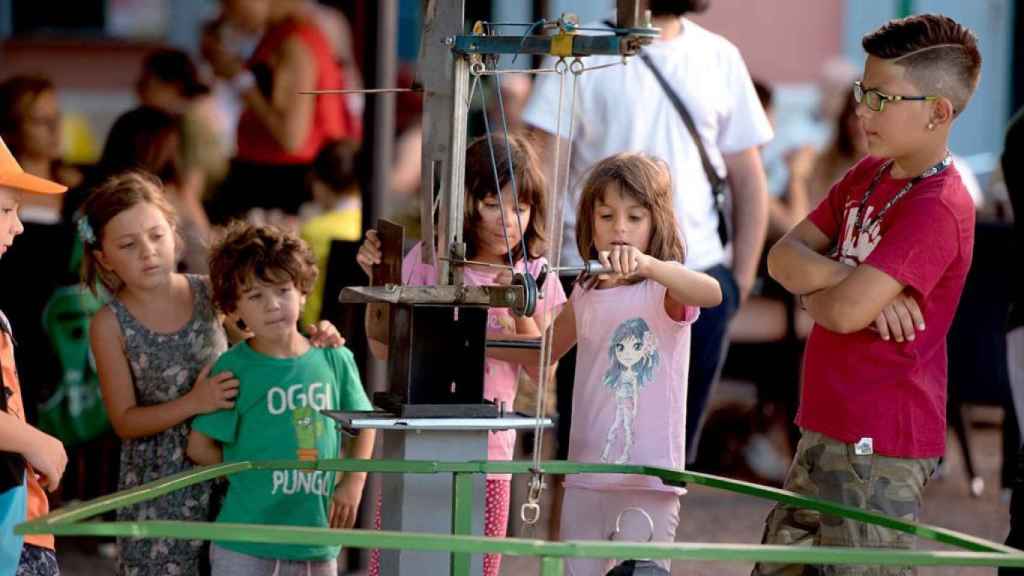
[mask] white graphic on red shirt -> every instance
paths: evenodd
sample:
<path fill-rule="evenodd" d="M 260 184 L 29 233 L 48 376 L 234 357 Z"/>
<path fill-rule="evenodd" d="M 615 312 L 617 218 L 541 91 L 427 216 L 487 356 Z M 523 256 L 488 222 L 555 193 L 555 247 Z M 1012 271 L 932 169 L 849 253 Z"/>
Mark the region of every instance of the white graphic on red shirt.
<path fill-rule="evenodd" d="M 839 253 L 839 261 L 852 266 L 857 266 L 865 261 L 879 243 L 881 239 L 880 224 L 879 220 L 872 218 L 872 214 L 876 209 L 872 206 L 867 207 L 863 221 L 863 225 L 859 231 L 855 228 L 860 208 L 859 204 L 851 201 L 847 204 L 843 240 Z"/>

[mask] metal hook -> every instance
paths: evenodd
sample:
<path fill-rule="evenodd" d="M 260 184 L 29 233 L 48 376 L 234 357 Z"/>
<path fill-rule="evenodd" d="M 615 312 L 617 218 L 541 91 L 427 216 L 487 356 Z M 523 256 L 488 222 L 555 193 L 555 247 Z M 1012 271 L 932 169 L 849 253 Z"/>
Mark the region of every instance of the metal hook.
<path fill-rule="evenodd" d="M 540 506 L 535 502 L 527 502 L 522 505 L 520 513 L 520 518 L 524 524 L 531 526 L 538 522 L 540 514 Z"/>
<path fill-rule="evenodd" d="M 543 490 L 545 486 L 542 479 L 542 473 L 538 470 L 534 470 L 529 484 L 527 500 L 522 506 L 520 512 L 520 517 L 524 524 L 530 526 L 536 524 L 540 516 L 540 510 L 539 501 Z"/>
<path fill-rule="evenodd" d="M 615 530 L 609 535 L 609 540 L 614 541 L 617 535 L 621 534 L 621 523 L 623 516 L 625 516 L 627 512 L 638 512 L 646 519 L 649 526 L 649 535 L 646 542 L 652 542 L 655 534 L 655 528 L 653 519 L 647 511 L 638 507 L 629 507 L 622 510 L 616 518 Z"/>

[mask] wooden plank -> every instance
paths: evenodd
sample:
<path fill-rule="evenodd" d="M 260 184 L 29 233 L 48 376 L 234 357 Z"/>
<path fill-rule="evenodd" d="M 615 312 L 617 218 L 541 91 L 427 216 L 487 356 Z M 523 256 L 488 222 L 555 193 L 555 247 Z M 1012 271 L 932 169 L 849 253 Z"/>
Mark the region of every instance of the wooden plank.
<path fill-rule="evenodd" d="M 382 218 L 377 221 L 376 229 L 381 245 L 381 262 L 373 267 L 373 277 L 372 286 L 403 285 L 402 272 L 404 237 L 404 227 L 387 219 Z"/>

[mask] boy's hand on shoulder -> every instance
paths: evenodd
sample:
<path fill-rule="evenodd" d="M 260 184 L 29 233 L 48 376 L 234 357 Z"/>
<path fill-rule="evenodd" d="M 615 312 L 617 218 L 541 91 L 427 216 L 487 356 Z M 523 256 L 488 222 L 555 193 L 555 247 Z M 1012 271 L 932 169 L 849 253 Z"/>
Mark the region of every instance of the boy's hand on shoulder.
<path fill-rule="evenodd" d="M 311 344 L 315 347 L 320 348 L 337 348 L 345 345 L 346 340 L 332 323 L 326 320 L 322 320 L 314 324 L 306 326 L 306 332 Z"/>
<path fill-rule="evenodd" d="M 376 230 L 372 229 L 367 231 L 363 244 L 361 245 L 356 258 L 357 263 L 372 281 L 372 266 L 380 263 L 382 255 L 381 250 L 381 243 L 378 237 Z"/>
<path fill-rule="evenodd" d="M 64 446 L 60 440 L 36 429 L 37 434 L 28 448 L 23 454 L 27 461 L 34 471 L 40 475 L 41 484 L 47 491 L 52 492 L 58 488 L 67 464 L 67 456 Z"/>
<path fill-rule="evenodd" d="M 885 342 L 893 338 L 896 342 L 915 341 L 916 333 L 925 330 L 924 317 L 916 300 L 905 292 L 899 295 L 883 308 L 882 312 L 874 322 L 873 327 Z"/>
<path fill-rule="evenodd" d="M 365 483 L 365 475 L 349 474 L 345 475 L 336 488 L 332 498 L 329 513 L 330 528 L 350 529 L 354 526 Z"/>
<path fill-rule="evenodd" d="M 204 366 L 197 378 L 195 383 L 188 395 L 193 402 L 195 414 L 203 414 L 223 409 L 229 409 L 233 407 L 238 393 L 239 382 L 231 372 L 222 372 L 212 377 L 208 375 L 213 366 L 212 362 Z"/>

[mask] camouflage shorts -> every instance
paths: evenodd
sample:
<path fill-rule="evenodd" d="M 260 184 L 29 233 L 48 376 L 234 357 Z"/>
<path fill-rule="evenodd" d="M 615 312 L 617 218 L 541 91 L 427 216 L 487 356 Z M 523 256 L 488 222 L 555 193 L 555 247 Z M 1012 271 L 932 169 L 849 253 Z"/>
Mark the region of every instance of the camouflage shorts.
<path fill-rule="evenodd" d="M 916 521 L 921 505 L 923 489 L 938 463 L 938 459 L 905 459 L 888 457 L 877 454 L 857 455 L 852 444 L 846 444 L 809 430 L 803 430 L 796 455 L 787 475 L 784 488 L 800 494 L 829 500 L 906 520 Z M 906 533 L 874 525 L 833 516 L 780 503 L 776 505 L 767 518 L 762 543 L 778 545 L 883 548 L 913 548 L 914 537 Z M 876 566 L 826 566 L 759 564 L 753 570 L 753 575 L 909 575 L 915 573 L 910 567 Z"/>

